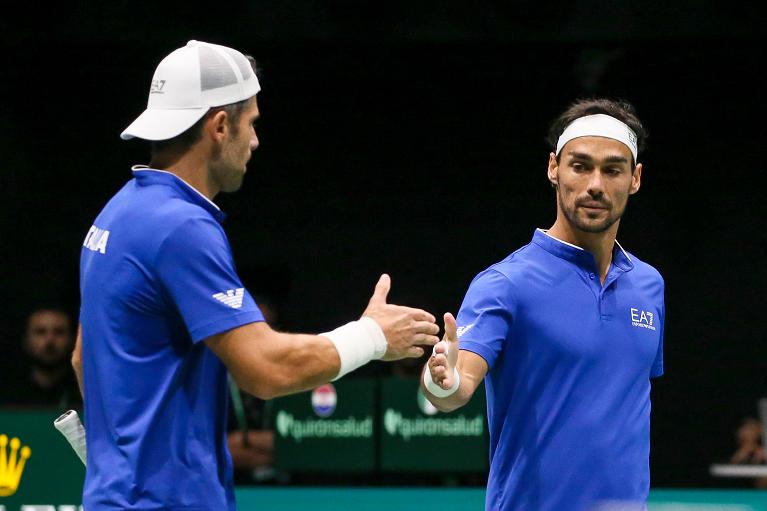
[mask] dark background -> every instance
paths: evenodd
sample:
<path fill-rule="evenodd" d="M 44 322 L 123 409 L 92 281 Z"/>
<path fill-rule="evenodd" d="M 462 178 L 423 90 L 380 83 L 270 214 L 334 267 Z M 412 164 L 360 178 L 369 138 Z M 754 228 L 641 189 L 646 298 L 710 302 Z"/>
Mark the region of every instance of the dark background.
<path fill-rule="evenodd" d="M 153 69 L 166 54 L 193 38 L 235 47 L 256 57 L 262 69 L 260 143 L 241 192 L 216 199 L 230 216 L 225 225 L 246 285 L 271 297 L 284 328 L 318 332 L 352 319 L 362 311 L 380 271 L 393 278 L 392 301 L 426 308 L 436 315 L 457 310 L 472 276 L 528 241 L 535 227 L 550 227 L 555 217 L 554 197 L 544 174 L 549 150 L 543 139 L 550 121 L 575 98 L 591 95 L 621 96 L 633 102 L 650 133 L 642 190 L 630 203 L 618 237 L 626 248 L 661 271 L 667 284 L 666 375 L 653 384 L 652 465 L 654 486 L 732 485 L 708 477 L 708 464 L 726 459 L 734 448 L 734 432 L 743 416 L 756 414 L 756 398 L 767 394 L 767 351 L 764 332 L 765 246 L 764 84 L 765 48 L 757 8 L 735 3 L 673 2 L 663 3 L 576 1 L 561 5 L 541 1 L 481 2 L 314 2 L 307 1 L 210 3 L 112 2 L 25 7 L 0 21 L 2 58 L 0 145 L 2 191 L 3 356 L 0 375 L 13 375 L 25 315 L 37 303 L 58 301 L 77 314 L 79 247 L 97 212 L 130 176 L 130 165 L 148 162 L 148 148 L 140 141 L 122 142 L 117 135 L 143 110 Z"/>

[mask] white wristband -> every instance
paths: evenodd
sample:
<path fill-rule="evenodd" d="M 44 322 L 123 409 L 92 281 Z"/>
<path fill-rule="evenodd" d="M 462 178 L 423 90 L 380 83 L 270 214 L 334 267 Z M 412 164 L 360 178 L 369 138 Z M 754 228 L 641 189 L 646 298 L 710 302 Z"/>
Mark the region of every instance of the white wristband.
<path fill-rule="evenodd" d="M 423 381 L 426 388 L 429 392 L 436 397 L 441 398 L 447 397 L 455 393 L 458 389 L 460 385 L 460 376 L 456 368 L 454 366 L 453 373 L 454 383 L 447 391 L 432 381 L 430 370 L 429 372 L 428 366 L 423 372 Z"/>
<path fill-rule="evenodd" d="M 320 335 L 331 340 L 337 351 L 341 362 L 339 373 L 333 380 L 334 381 L 348 373 L 372 360 L 382 358 L 386 353 L 388 344 L 383 331 L 376 321 L 369 317 L 363 317 L 357 320 Z"/>

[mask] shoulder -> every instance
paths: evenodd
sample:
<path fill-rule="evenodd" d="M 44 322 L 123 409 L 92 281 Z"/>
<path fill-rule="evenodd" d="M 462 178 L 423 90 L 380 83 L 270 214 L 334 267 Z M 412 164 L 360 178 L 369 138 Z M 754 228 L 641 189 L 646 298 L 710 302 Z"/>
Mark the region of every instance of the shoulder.
<path fill-rule="evenodd" d="M 224 252 L 228 253 L 229 249 L 228 241 L 221 225 L 202 208 L 180 201 L 181 204 L 167 204 L 166 207 L 170 209 L 177 207 L 184 210 L 182 215 L 180 211 L 166 212 L 160 211 L 156 217 L 159 222 L 165 221 L 163 226 L 159 230 L 159 249 L 161 253 L 172 254 L 180 258 L 191 258 L 198 254 L 209 254 Z"/>
<path fill-rule="evenodd" d="M 634 267 L 633 271 L 631 272 L 633 277 L 647 283 L 655 283 L 662 288 L 665 284 L 664 280 L 660 272 L 652 265 L 640 259 L 634 254 L 630 252 L 626 252 Z"/>
<path fill-rule="evenodd" d="M 198 231 L 222 234 L 223 229 L 213 216 L 202 207 L 186 200 L 168 186 L 137 186 L 135 178 L 126 184 L 109 202 L 96 219 L 96 223 L 123 231 L 122 235 L 131 239 L 135 238 L 151 245 L 151 239 L 160 242 L 177 232 L 194 232 Z"/>
<path fill-rule="evenodd" d="M 662 309 L 665 300 L 665 283 L 663 278 L 659 271 L 654 267 L 638 258 L 634 254 L 626 252 L 633 265 L 633 269 L 627 275 L 631 284 L 630 288 L 635 292 L 641 293 L 641 296 L 654 300 Z"/>
<path fill-rule="evenodd" d="M 521 279 L 524 279 L 538 266 L 540 258 L 540 249 L 532 243 L 528 243 L 510 254 L 504 259 L 493 264 L 477 276 L 494 275 L 502 276 L 509 286 L 519 283 Z"/>
<path fill-rule="evenodd" d="M 223 227 L 210 213 L 200 206 L 193 204 L 181 199 L 171 199 L 156 210 L 156 219 L 165 222 L 165 229 L 168 234 L 213 235 L 217 236 L 224 233 Z"/>
<path fill-rule="evenodd" d="M 510 254 L 504 259 L 493 264 L 476 275 L 471 284 L 471 288 L 480 288 L 491 289 L 510 293 L 521 284 L 530 272 L 533 266 L 532 262 L 534 261 L 536 256 L 535 252 L 536 248 L 533 244 L 527 244 Z"/>

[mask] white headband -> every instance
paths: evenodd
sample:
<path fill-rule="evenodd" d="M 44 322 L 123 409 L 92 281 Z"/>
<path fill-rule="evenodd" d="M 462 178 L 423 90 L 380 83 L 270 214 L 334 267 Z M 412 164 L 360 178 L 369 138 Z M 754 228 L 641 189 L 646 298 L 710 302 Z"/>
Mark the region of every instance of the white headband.
<path fill-rule="evenodd" d="M 558 156 L 565 144 L 573 139 L 588 136 L 595 136 L 609 138 L 616 140 L 624 144 L 630 149 L 636 165 L 638 152 L 636 134 L 626 124 L 611 116 L 603 114 L 596 114 L 578 118 L 567 126 L 558 140 L 556 151 L 556 155 Z"/>

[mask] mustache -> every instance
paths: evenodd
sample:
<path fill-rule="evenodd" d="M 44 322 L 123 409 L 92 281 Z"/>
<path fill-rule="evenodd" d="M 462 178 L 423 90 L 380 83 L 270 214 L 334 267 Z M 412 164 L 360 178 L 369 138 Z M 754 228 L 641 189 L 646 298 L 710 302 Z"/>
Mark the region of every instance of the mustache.
<path fill-rule="evenodd" d="M 589 196 L 584 198 L 576 199 L 575 204 L 576 206 L 589 207 L 599 207 L 608 209 L 612 209 L 612 203 L 605 199 L 601 199 L 597 200 Z"/>

